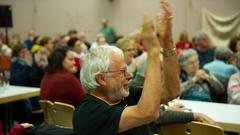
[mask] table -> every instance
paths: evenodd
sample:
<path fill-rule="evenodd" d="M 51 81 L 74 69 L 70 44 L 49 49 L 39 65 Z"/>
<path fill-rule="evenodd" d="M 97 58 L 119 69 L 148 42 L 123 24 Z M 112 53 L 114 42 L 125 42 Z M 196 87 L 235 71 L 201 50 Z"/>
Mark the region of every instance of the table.
<path fill-rule="evenodd" d="M 226 104 L 219 103 L 205 102 L 197 101 L 183 100 L 179 100 L 179 103 L 183 104 L 185 107 L 190 109 L 194 112 L 199 112 L 205 114 L 213 119 L 217 122 L 219 126 L 223 128 L 225 131 L 236 132 L 240 133 L 240 105 Z"/>
<path fill-rule="evenodd" d="M 5 109 L 5 118 L 6 124 L 4 128 L 5 133 L 10 127 L 11 127 L 13 123 L 12 112 L 11 102 L 28 98 L 38 96 L 40 95 L 40 88 L 33 87 L 15 86 L 10 85 L 10 86 L 5 87 L 0 89 L 0 104 L 3 104 Z"/>
<path fill-rule="evenodd" d="M 1 88 L 0 95 L 0 104 L 3 104 L 19 100 L 28 98 L 36 96 L 39 96 L 40 94 L 40 88 L 32 87 L 16 86 L 15 86 L 9 85 L 11 86 L 7 86 L 3 91 Z"/>

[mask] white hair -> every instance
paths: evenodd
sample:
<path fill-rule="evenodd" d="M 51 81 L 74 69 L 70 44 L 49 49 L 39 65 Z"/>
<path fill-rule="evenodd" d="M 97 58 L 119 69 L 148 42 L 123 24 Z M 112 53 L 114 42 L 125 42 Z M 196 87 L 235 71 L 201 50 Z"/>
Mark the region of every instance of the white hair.
<path fill-rule="evenodd" d="M 182 68 L 184 68 L 186 65 L 186 61 L 189 57 L 194 56 L 198 57 L 198 56 L 197 52 L 193 49 L 190 49 L 186 50 L 182 51 L 182 52 L 178 57 L 179 66 Z"/>
<path fill-rule="evenodd" d="M 204 37 L 206 36 L 210 41 L 209 36 L 207 32 L 208 31 L 206 31 L 202 29 L 201 30 L 197 31 L 194 36 L 195 40 L 195 44 L 198 45 L 199 44 L 199 40 Z"/>
<path fill-rule="evenodd" d="M 99 86 L 98 82 L 96 80 L 96 75 L 97 75 L 102 72 L 107 72 L 110 64 L 111 62 L 110 55 L 113 53 L 122 58 L 124 57 L 122 50 L 114 46 L 98 46 L 98 47 L 91 49 L 91 51 L 84 56 L 82 60 L 83 60 L 82 62 L 80 76 L 81 83 L 85 90 L 88 91 L 94 89 L 98 86 Z"/>

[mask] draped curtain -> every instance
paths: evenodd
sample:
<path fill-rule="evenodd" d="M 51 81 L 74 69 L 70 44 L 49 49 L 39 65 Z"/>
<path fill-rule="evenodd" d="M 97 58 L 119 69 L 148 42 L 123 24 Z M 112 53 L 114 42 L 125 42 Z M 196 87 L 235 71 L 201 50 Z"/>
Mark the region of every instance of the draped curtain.
<path fill-rule="evenodd" d="M 202 28 L 208 32 L 209 36 L 210 39 L 213 46 L 226 46 L 229 44 L 230 40 L 231 37 L 237 34 L 237 33 L 240 29 L 240 12 L 239 12 L 227 17 L 222 17 L 215 15 L 207 10 L 206 9 L 202 9 Z"/>

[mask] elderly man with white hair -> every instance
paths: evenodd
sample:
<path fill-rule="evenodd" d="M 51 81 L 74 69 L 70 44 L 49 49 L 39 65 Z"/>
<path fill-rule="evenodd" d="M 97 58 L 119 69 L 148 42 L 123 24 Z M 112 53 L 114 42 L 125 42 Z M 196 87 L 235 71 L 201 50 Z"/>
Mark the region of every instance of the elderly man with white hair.
<path fill-rule="evenodd" d="M 209 37 L 206 31 L 202 30 L 201 30 L 197 32 L 194 37 L 195 39 L 195 48 L 197 52 L 199 61 L 200 62 L 199 65 L 201 69 L 205 64 L 206 64 L 214 60 L 214 51 L 215 51 L 213 47 L 211 46 Z"/>
<path fill-rule="evenodd" d="M 173 47 L 171 33 L 171 14 L 169 10 L 169 5 L 165 0 L 161 0 L 161 4 L 164 10 L 164 16 L 158 15 L 157 18 L 157 28 L 163 44 L 162 45 L 164 51 L 163 54 L 166 60 L 162 62 L 159 58 L 160 52 L 160 43 L 153 29 L 153 25 L 148 16 L 144 16 L 143 22 L 144 21 L 141 32 L 143 38 L 143 42 L 148 52 L 146 78 L 145 80 L 141 97 L 137 98 L 132 95 L 128 87 L 128 82 L 131 78 L 130 74 L 127 71 L 123 53 L 120 49 L 112 46 L 103 46 L 92 49 L 89 54 L 86 55 L 83 61 L 81 72 L 81 82 L 87 93 L 84 99 L 77 109 L 74 111 L 73 122 L 74 133 L 77 135 L 115 135 L 119 134 L 124 135 L 148 135 L 149 133 L 147 127 L 148 124 L 156 119 L 160 116 L 160 104 L 162 101 L 164 96 L 170 96 L 164 99 L 173 99 L 179 95 L 179 80 L 176 76 L 178 71 L 177 58 L 176 60 L 175 50 Z M 172 84 L 177 88 L 172 91 L 167 91 L 170 89 L 165 88 L 164 79 L 173 79 Z M 163 72 L 160 65 L 168 65 L 169 67 Z"/>

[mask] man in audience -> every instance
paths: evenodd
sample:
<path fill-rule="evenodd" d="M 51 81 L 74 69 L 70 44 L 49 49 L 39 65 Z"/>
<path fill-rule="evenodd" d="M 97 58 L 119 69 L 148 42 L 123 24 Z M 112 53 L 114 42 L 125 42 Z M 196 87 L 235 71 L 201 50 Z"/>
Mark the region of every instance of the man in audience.
<path fill-rule="evenodd" d="M 106 37 L 106 42 L 110 45 L 111 45 L 115 42 L 116 34 L 115 30 L 113 29 L 114 28 L 108 25 L 108 21 L 107 18 L 102 18 L 101 20 L 102 28 L 100 29 L 100 33 L 104 34 L 105 39 Z"/>
<path fill-rule="evenodd" d="M 26 49 L 31 50 L 32 46 L 33 46 L 33 42 L 35 35 L 34 31 L 29 31 L 28 36 L 28 38 L 24 40 L 24 45 L 28 48 Z"/>
<path fill-rule="evenodd" d="M 210 44 L 209 38 L 206 32 L 207 31 L 201 30 L 197 32 L 194 38 L 195 40 L 195 48 L 197 52 L 199 61 L 200 62 L 199 64 L 201 69 L 205 64 L 206 64 L 214 60 L 214 48 L 211 47 Z"/>
<path fill-rule="evenodd" d="M 81 71 L 81 82 L 87 92 L 83 101 L 75 111 L 73 119 L 73 124 L 75 135 L 92 135 L 96 134 L 109 135 L 117 134 L 132 135 L 145 135 L 149 134 L 146 125 L 159 117 L 160 104 L 163 97 L 167 95 L 171 99 L 175 98 L 179 93 L 179 89 L 175 89 L 174 91 L 168 91 L 163 88 L 164 77 L 166 77 L 166 71 L 174 73 L 178 71 L 177 66 L 173 66 L 163 72 L 161 69 L 162 63 L 159 58 L 160 52 L 160 43 L 153 29 L 153 25 L 148 16 L 145 15 L 142 30 L 143 42 L 148 52 L 147 72 L 141 97 L 138 99 L 133 95 L 129 93 L 128 82 L 131 78 L 130 74 L 127 71 L 123 53 L 120 49 L 110 46 L 104 46 L 93 49 L 85 57 Z M 171 22 L 170 24 L 171 15 L 168 3 L 164 0 L 161 1 L 165 16 L 159 16 L 157 24 L 161 28 L 159 32 L 162 36 L 164 55 L 168 61 L 163 61 L 171 65 L 176 65 L 177 61 L 171 40 Z M 171 82 L 173 86 L 179 84 L 179 82 Z M 170 95 L 163 93 L 169 93 Z"/>
<path fill-rule="evenodd" d="M 215 50 L 215 60 L 205 65 L 204 66 L 203 68 L 207 71 L 208 71 L 212 74 L 217 77 L 218 80 L 222 83 L 225 88 L 225 90 L 223 94 L 219 97 L 218 98 L 218 102 L 228 103 L 227 102 L 227 90 L 226 90 L 228 83 L 229 80 L 231 75 L 237 72 L 238 70 L 235 66 L 235 65 L 230 64 L 233 62 L 231 62 L 234 56 L 233 52 L 227 47 L 217 47 Z"/>
<path fill-rule="evenodd" d="M 89 50 L 91 46 L 90 42 L 87 41 L 85 32 L 82 31 L 78 33 L 78 37 L 80 41 L 82 41 L 85 45 L 86 47 L 87 45 L 87 50 Z"/>

